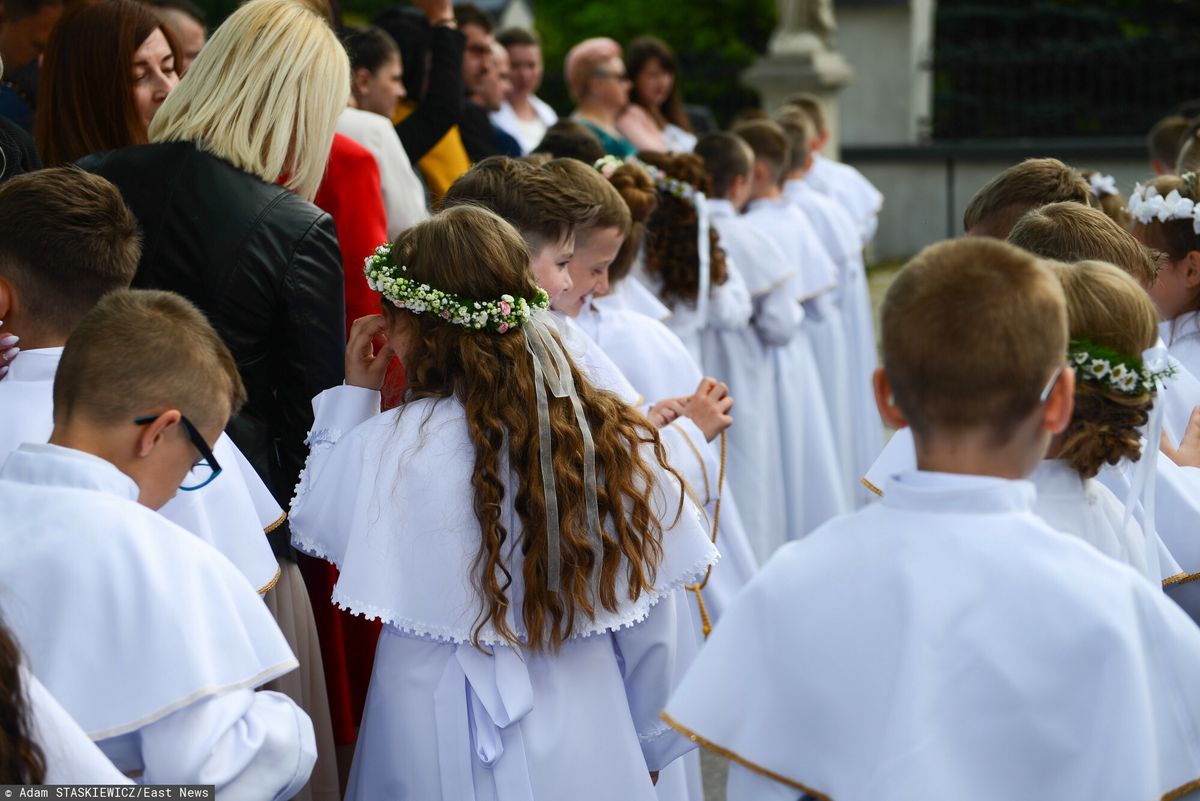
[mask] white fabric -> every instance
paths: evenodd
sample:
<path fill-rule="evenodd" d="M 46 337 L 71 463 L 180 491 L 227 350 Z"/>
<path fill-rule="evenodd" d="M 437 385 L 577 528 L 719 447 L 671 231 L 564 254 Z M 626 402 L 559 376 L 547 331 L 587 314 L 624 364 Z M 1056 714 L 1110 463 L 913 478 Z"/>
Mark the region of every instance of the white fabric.
<path fill-rule="evenodd" d="M 511 135 L 519 144 L 523 155 L 527 155 L 539 145 L 547 129 L 558 120 L 558 115 L 550 106 L 535 95 L 530 95 L 529 101 L 536 114 L 536 121 L 526 121 L 518 118 L 510 103 L 506 100 L 502 102 L 500 109 L 489 114 L 492 124 Z"/>
<path fill-rule="evenodd" d="M 689 396 L 695 391 L 703 377 L 700 368 L 692 359 L 680 339 L 661 323 L 635 312 L 592 304 L 576 319 L 581 327 L 613 361 L 639 392 L 653 403 L 668 398 Z M 694 488 L 711 522 L 718 498 L 722 499 L 717 544 L 722 556 L 721 564 L 713 570 L 703 594 L 708 611 L 714 621 L 757 570 L 757 562 L 726 474 L 726 486 L 719 490 L 715 482 Z M 710 449 L 710 445 L 702 441 L 691 442 L 697 451 Z M 757 421 L 747 417 L 741 425 L 753 426 Z M 711 446 L 719 448 L 717 440 Z"/>
<path fill-rule="evenodd" d="M 220 801 L 252 801 L 291 798 L 307 783 L 317 751 L 310 720 L 294 702 L 281 692 L 242 689 L 206 698 L 132 733 L 99 742 L 99 747 L 124 770 L 138 775 L 142 784 L 162 784 L 180 781 L 179 776 L 194 777 L 195 782 L 216 785 Z"/>
<path fill-rule="evenodd" d="M 1109 556 L 1150 577 L 1145 540 L 1141 526 L 1142 510 L 1138 503 L 1134 519 L 1126 523 L 1124 503 L 1129 487 L 1125 465 L 1105 466 L 1096 478 L 1085 481 L 1058 460 L 1044 460 L 1030 477 L 1039 490 L 1035 511 L 1055 529 L 1078 536 Z M 1181 565 L 1186 557 L 1200 569 L 1200 539 L 1195 533 L 1200 517 L 1200 487 L 1189 509 L 1186 500 L 1188 480 L 1179 478 L 1179 468 L 1164 458 L 1156 460 L 1157 478 L 1156 485 L 1155 544 L 1162 579 L 1174 577 L 1184 569 Z M 906 428 L 895 432 L 862 481 L 878 494 L 893 476 L 917 469 L 915 449 L 911 429 Z M 1175 556 L 1175 542 L 1182 544 L 1194 543 L 1190 550 L 1181 551 L 1187 556 Z"/>
<path fill-rule="evenodd" d="M 558 313 L 554 313 L 564 345 L 573 361 L 593 386 L 613 393 L 629 405 L 647 412 L 651 405 L 637 391 L 612 360 L 581 328 L 574 319 Z M 715 486 L 718 479 L 719 463 L 711 449 L 695 448 L 695 443 L 703 443 L 704 435 L 690 419 L 682 418 L 660 431 L 660 437 L 668 453 L 668 461 L 690 487 Z"/>
<path fill-rule="evenodd" d="M 671 311 L 643 282 L 632 276 L 626 278 L 611 285 L 609 293 L 601 297 L 594 297 L 592 302 L 601 307 L 626 309 L 637 312 L 664 323 L 671 317 Z"/>
<path fill-rule="evenodd" d="M 611 612 L 601 608 L 593 621 L 577 621 L 574 636 L 554 655 L 510 648 L 490 624 L 479 632 L 486 654 L 470 643 L 479 605 L 472 578 L 480 528 L 472 505 L 474 458 L 462 406 L 455 399 L 417 401 L 378 415 L 378 393 L 341 386 L 317 396 L 309 460 L 292 506 L 293 545 L 336 564 L 341 571 L 332 599 L 343 608 L 385 621 L 347 797 L 352 799 L 419 798 L 425 799 L 654 798 L 647 771 L 660 769 L 692 747 L 666 730 L 656 716 L 672 686 L 679 638 L 677 591 L 717 561 L 717 553 L 690 503 L 672 526 L 680 486 L 666 473 L 656 472 L 655 510 L 664 527 L 664 553 L 653 590 Z M 509 595 L 521 598 L 520 524 L 509 492 L 500 513 L 513 545 L 506 558 L 513 580 Z M 524 637 L 519 602 L 514 602 L 507 617 L 511 630 Z M 609 766 L 602 777 L 580 769 L 581 763 L 599 758 Z M 628 598 L 620 577 L 616 597 Z"/>
<path fill-rule="evenodd" d="M 206 486 L 191 492 L 179 491 L 159 512 L 165 517 L 216 548 L 232 562 L 255 588 L 264 591 L 277 577 L 278 565 L 263 531 L 282 523 L 283 512 L 257 474 L 227 435 L 222 434 L 212 448 L 223 472 Z M 0 384 L 0 463 L 23 442 L 46 443 L 53 429 L 53 381 L 63 348 L 53 347 L 24 351 L 11 363 L 10 372 Z"/>
<path fill-rule="evenodd" d="M 379 619 L 405 633 L 458 643 L 471 641 L 479 606 L 471 577 L 478 546 L 478 522 L 472 501 L 473 452 L 461 403 L 453 399 L 416 401 L 378 415 L 379 393 L 345 386 L 326 390 L 314 400 L 315 420 L 309 439 L 310 455 L 292 503 L 292 545 L 339 567 L 340 576 L 333 593 L 334 602 L 352 612 Z M 653 496 L 659 518 L 664 521 L 664 555 L 655 589 L 613 611 L 599 609 L 594 620 L 576 623 L 576 637 L 608 632 L 644 619 L 653 603 L 704 570 L 717 556 L 694 506 L 686 504 L 674 527 L 668 526 L 678 502 L 677 483 L 663 472 Z M 516 546 L 518 526 L 511 492 L 506 494 L 502 516 Z M 479 641 L 494 646 L 505 642 L 490 624 L 479 632 Z M 509 627 L 520 636 L 525 636 L 517 603 L 509 611 Z"/>
<path fill-rule="evenodd" d="M 130 784 L 130 780 L 116 768 L 45 688 L 37 678 L 22 665 L 20 675 L 28 702 L 31 738 L 42 750 L 46 767 L 45 784 Z"/>
<path fill-rule="evenodd" d="M 753 313 L 749 327 L 708 331 L 704 346 L 704 370 L 728 384 L 736 403 L 733 413 L 739 422 L 729 429 L 727 479 L 740 502 L 739 507 L 751 542 L 760 563 L 788 539 L 786 496 L 794 489 L 786 485 L 780 462 L 782 458 L 778 396 L 782 380 L 772 351 L 789 343 L 799 328 L 804 312 L 788 291 L 788 278 L 795 272 L 775 244 L 737 213 L 729 201 L 709 201 L 715 225 L 728 262 L 736 266 L 752 297 Z"/>
<path fill-rule="evenodd" d="M 1177 570 L 1152 575 L 1147 558 L 1148 544 L 1141 528 L 1135 520 L 1124 521 L 1125 504 L 1111 491 L 1095 479 L 1084 479 L 1064 460 L 1048 459 L 1042 461 L 1029 479 L 1038 489 L 1034 512 L 1056 530 L 1079 537 L 1107 556 L 1133 568 L 1159 588 L 1163 579 L 1175 574 Z"/>
<path fill-rule="evenodd" d="M 89 454 L 56 446 L 25 443 L 12 453 L 0 471 L 0 507 L 6 511 L 0 530 L 0 610 L 29 660 L 29 667 L 93 740 L 98 740 L 120 770 L 141 767 L 159 782 L 220 783 L 245 774 L 271 777 L 266 798 L 306 780 L 316 756 L 311 722 L 289 699 L 249 691 L 296 668 L 297 662 L 265 605 L 235 567 L 214 549 L 135 501 L 138 487 L 112 464 Z M 241 714 L 213 718 L 208 711 L 239 692 L 248 700 Z M 183 753 L 178 743 L 232 742 L 231 756 L 219 748 Z M 262 710 L 282 704 L 290 709 L 285 721 Z M 230 774 L 221 768 L 229 755 L 243 768 Z M 174 729 L 167 746 L 154 737 L 162 729 Z M 255 743 L 276 745 L 257 753 Z M 263 731 L 258 741 L 246 732 Z"/>
<path fill-rule="evenodd" d="M 802 328 L 810 340 L 838 458 L 835 477 L 842 485 L 842 495 L 847 501 L 857 495 L 854 480 L 858 474 L 849 467 L 856 461 L 853 444 L 853 421 L 849 406 L 848 356 L 844 322 L 834 300 L 837 287 L 837 266 L 826 250 L 813 226 L 803 211 L 787 198 L 753 200 L 747 208 L 746 217 L 763 231 L 769 230 L 776 243 L 804 279 L 797 279 L 796 296 L 804 303 L 805 317 Z"/>
<path fill-rule="evenodd" d="M 883 195 L 858 170 L 849 165 L 829 159 L 818 153 L 814 153 L 812 166 L 806 177 L 817 190 L 836 199 L 858 224 L 864 248 L 873 239 L 878 225 L 878 218 L 883 202 Z"/>
<path fill-rule="evenodd" d="M 660 132 L 666 145 L 667 151 L 673 153 L 691 153 L 699 140 L 696 135 L 672 123 L 667 123 Z"/>
<path fill-rule="evenodd" d="M 847 410 L 852 460 L 849 465 L 853 475 L 861 475 L 867 470 L 882 446 L 882 427 L 873 395 L 872 376 L 877 364 L 877 352 L 871 304 L 861 241 L 854 221 L 835 200 L 817 191 L 805 180 L 788 180 L 784 186 L 784 195 L 804 212 L 838 269 L 838 287 L 833 296 L 842 317 L 846 347 Z M 859 503 L 868 499 L 866 489 L 858 485 L 855 489 Z"/>
<path fill-rule="evenodd" d="M 710 287 L 708 303 L 701 308 L 696 304 L 676 300 L 669 304 L 669 316 L 664 322 L 682 341 L 696 364 L 705 363 L 704 344 L 707 334 L 714 331 L 741 330 L 748 326 L 753 312 L 751 297 L 737 268 L 727 259 L 726 282 Z M 639 259 L 635 275 L 619 283 L 640 282 L 661 300 L 662 282 L 658 276 L 647 273 Z M 601 307 L 606 305 L 604 297 L 596 300 Z"/>
<path fill-rule="evenodd" d="M 841 330 L 824 303 L 805 303 L 804 314 L 787 344 L 772 348 L 771 355 L 779 381 L 776 396 L 780 451 L 780 464 L 785 490 L 787 538 L 800 538 L 834 516 L 848 512 L 851 482 L 838 442 L 846 442 L 834 420 L 843 419 L 845 414 L 833 415 L 826 394 L 837 399 L 844 385 L 838 382 L 837 353 L 825 352 L 818 367 L 817 346 L 832 348 L 835 329 Z M 834 268 L 804 216 L 784 198 L 756 201 L 742 219 L 778 246 L 793 274 L 782 291 L 799 303 L 806 298 L 813 301 L 834 288 Z M 821 367 L 832 363 L 833 376 L 823 375 Z M 832 408 L 844 411 L 843 404 Z"/>
<path fill-rule="evenodd" d="M 808 788 L 839 801 L 1067 799 L 1106 801 L 1159 798 L 1200 778 L 1200 685 L 1188 678 L 1200 671 L 1200 630 L 1136 572 L 1049 528 L 1031 512 L 1035 489 L 1026 481 L 912 472 L 889 482 L 883 502 L 831 523 L 802 541 L 783 547 L 730 609 L 666 709 L 678 725 L 789 783 L 796 797 Z"/>
<path fill-rule="evenodd" d="M 389 239 L 394 240 L 399 234 L 429 217 L 424 189 L 389 119 L 381 115 L 347 106 L 338 117 L 336 131 L 348 137 L 372 153 L 379 168 Z"/>

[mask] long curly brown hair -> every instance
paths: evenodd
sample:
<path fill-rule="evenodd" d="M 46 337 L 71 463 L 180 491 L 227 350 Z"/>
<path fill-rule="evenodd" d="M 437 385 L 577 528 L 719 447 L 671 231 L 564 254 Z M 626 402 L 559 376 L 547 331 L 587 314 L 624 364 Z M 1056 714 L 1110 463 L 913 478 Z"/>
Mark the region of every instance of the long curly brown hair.
<path fill-rule="evenodd" d="M 46 769 L 44 756 L 40 748 L 32 739 L 32 729 L 28 711 L 27 695 L 21 679 L 20 664 L 20 655 L 16 642 L 0 620 L 0 784 L 26 785 L 43 783 Z"/>
<path fill-rule="evenodd" d="M 698 217 L 693 205 L 671 193 L 659 190 L 657 207 L 646 222 L 645 263 L 647 272 L 659 277 L 662 282 L 661 296 L 665 302 L 680 301 L 695 303 L 699 289 L 698 262 Z M 712 196 L 712 184 L 701 157 L 691 154 L 666 154 L 645 152 L 638 155 L 641 160 L 662 170 L 669 176 L 687 182 L 708 196 Z M 725 257 L 715 227 L 710 229 L 711 248 L 710 279 L 713 286 L 723 285 L 727 276 Z"/>
<path fill-rule="evenodd" d="M 1151 300 L 1132 277 L 1114 265 L 1097 261 L 1085 261 L 1072 264 L 1054 263 L 1055 269 L 1066 296 L 1071 340 L 1084 340 L 1136 359 L 1157 340 L 1157 313 Z M 1146 425 L 1155 397 L 1151 392 L 1132 395 L 1113 391 L 1101 384 L 1079 377 L 1077 381 L 1072 419 L 1062 437 L 1058 458 L 1064 459 L 1084 478 L 1093 478 L 1105 464 L 1114 465 L 1125 459 L 1136 462 L 1141 456 L 1141 428 Z"/>
<path fill-rule="evenodd" d="M 553 469 L 559 509 L 561 588 L 549 586 L 546 510 L 539 464 L 539 428 L 533 364 L 520 328 L 502 335 L 455 326 L 434 315 L 415 314 L 384 305 L 390 324 L 407 344 L 404 361 L 408 379 L 408 400 L 452 397 L 462 403 L 475 452 L 474 505 L 480 526 L 480 546 L 473 567 L 482 606 L 472 635 L 476 643 L 487 625 L 512 644 L 523 641 L 507 617 L 512 606 L 524 628 L 524 645 L 532 650 L 556 649 L 586 619 L 593 619 L 600 608 L 614 612 L 624 600 L 617 595 L 618 571 L 625 570 L 630 602 L 652 588 L 662 555 L 662 525 L 651 501 L 657 485 L 653 462 L 662 470 L 671 471 L 654 426 L 613 394 L 593 388 L 572 362 L 571 373 L 594 439 L 603 554 L 594 591 L 591 579 L 596 560 L 586 523 L 582 436 L 569 399 L 549 396 Z M 529 253 L 519 234 L 496 214 L 474 206 L 456 206 L 405 232 L 394 244 L 395 263 L 407 265 L 409 278 L 470 299 L 487 300 L 507 294 L 533 301 L 538 291 L 529 267 Z M 503 472 L 506 455 L 515 481 L 514 507 L 522 526 L 516 546 L 522 555 L 523 599 L 509 598 L 513 577 L 506 557 L 513 545 L 502 521 L 503 500 L 511 477 Z"/>

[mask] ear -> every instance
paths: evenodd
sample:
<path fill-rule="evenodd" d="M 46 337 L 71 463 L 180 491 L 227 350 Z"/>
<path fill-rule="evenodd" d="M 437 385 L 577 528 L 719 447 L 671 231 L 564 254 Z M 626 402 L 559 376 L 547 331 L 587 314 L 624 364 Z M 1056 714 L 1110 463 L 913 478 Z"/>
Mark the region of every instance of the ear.
<path fill-rule="evenodd" d="M 352 88 L 355 96 L 361 96 L 368 91 L 373 75 L 371 71 L 365 67 L 359 67 L 354 70 L 352 81 Z"/>
<path fill-rule="evenodd" d="M 1156 176 L 1161 176 L 1167 174 L 1168 171 L 1164 163 L 1158 159 L 1152 159 L 1152 170 Z"/>
<path fill-rule="evenodd" d="M 752 175 L 752 184 L 766 184 L 771 182 L 770 177 L 771 170 L 767 164 L 763 160 L 755 159 Z"/>
<path fill-rule="evenodd" d="M 886 373 L 883 368 L 877 368 L 873 375 L 872 381 L 877 407 L 881 418 L 886 425 L 897 430 L 908 427 L 908 423 L 903 411 L 895 403 L 891 386 Z"/>
<path fill-rule="evenodd" d="M 1075 388 L 1075 370 L 1071 367 L 1066 367 L 1042 408 L 1042 417 L 1041 428 L 1054 436 L 1060 434 L 1068 427 L 1072 418 Z"/>
<path fill-rule="evenodd" d="M 1200 286 L 1200 251 L 1193 250 L 1188 252 L 1180 264 L 1183 269 L 1184 281 L 1187 288 L 1191 289 Z"/>
<path fill-rule="evenodd" d="M 182 415 L 178 410 L 172 409 L 162 413 L 151 423 L 143 427 L 136 441 L 136 456 L 140 458 L 148 457 L 162 440 L 168 431 L 175 426 L 179 425 Z"/>

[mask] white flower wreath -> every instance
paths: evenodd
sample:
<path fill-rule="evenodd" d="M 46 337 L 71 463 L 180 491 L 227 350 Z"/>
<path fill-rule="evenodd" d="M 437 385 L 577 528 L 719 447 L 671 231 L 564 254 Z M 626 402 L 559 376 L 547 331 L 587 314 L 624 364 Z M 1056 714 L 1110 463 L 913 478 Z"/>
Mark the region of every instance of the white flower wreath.
<path fill-rule="evenodd" d="M 407 266 L 395 264 L 390 242 L 377 247 L 374 254 L 366 259 L 364 269 L 369 288 L 380 293 L 394 306 L 417 314 L 428 313 L 438 316 L 450 323 L 475 330 L 490 330 L 502 334 L 525 323 L 533 311 L 549 309 L 549 295 L 540 287 L 533 301 L 505 294 L 495 301 L 478 301 L 440 290 L 406 277 Z"/>
<path fill-rule="evenodd" d="M 1072 340 L 1069 345 L 1068 358 L 1081 380 L 1100 384 L 1111 390 L 1125 394 L 1136 395 L 1155 392 L 1159 382 L 1176 374 L 1176 367 L 1170 363 L 1162 370 L 1154 370 L 1144 366 L 1140 360 L 1123 357 L 1110 349 L 1101 347 L 1085 340 Z"/>
<path fill-rule="evenodd" d="M 1163 223 L 1174 220 L 1191 220 L 1194 232 L 1200 236 L 1200 207 L 1192 199 L 1183 197 L 1178 190 L 1173 190 L 1164 197 L 1156 188 L 1137 183 L 1128 201 L 1127 208 L 1131 216 L 1140 223 L 1147 224 L 1155 220 Z"/>

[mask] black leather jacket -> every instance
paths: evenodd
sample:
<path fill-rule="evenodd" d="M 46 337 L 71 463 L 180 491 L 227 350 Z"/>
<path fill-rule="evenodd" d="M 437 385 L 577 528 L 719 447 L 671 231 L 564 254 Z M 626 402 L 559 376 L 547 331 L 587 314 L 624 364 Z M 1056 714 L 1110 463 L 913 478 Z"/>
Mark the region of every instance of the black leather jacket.
<path fill-rule="evenodd" d="M 335 228 L 329 215 L 287 189 L 265 182 L 186 142 L 136 146 L 83 158 L 79 165 L 114 182 L 141 223 L 144 236 L 143 254 L 133 286 L 173 290 L 194 302 L 207 316 L 234 355 L 248 394 L 248 402 L 230 424 L 227 431 L 286 510 L 307 454 L 305 439 L 313 420 L 311 401 L 317 393 L 343 381 L 345 334 L 342 267 Z"/>

